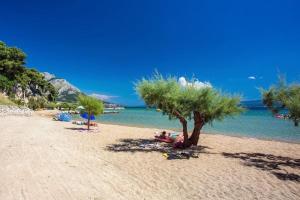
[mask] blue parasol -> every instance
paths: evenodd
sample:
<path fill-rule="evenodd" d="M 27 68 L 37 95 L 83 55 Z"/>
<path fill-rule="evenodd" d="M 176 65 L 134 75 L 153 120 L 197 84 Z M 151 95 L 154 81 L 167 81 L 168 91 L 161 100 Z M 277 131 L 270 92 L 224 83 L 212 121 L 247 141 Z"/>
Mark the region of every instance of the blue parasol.
<path fill-rule="evenodd" d="M 66 113 L 61 113 L 57 115 L 57 119 L 60 121 L 70 122 L 72 120 L 72 116 L 70 114 Z"/>
<path fill-rule="evenodd" d="M 79 115 L 81 116 L 81 117 L 85 119 L 88 119 L 88 113 L 86 112 Z M 90 116 L 90 120 L 95 120 L 95 116 L 93 114 Z"/>

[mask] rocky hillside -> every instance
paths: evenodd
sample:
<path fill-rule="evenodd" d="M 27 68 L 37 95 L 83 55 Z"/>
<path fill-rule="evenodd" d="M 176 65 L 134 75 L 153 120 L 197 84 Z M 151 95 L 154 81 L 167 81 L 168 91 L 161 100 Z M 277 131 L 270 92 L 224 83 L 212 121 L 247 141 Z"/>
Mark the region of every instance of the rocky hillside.
<path fill-rule="evenodd" d="M 9 46 L 4 43 L 0 41 L 0 92 L 8 96 L 12 99 L 21 104 L 28 103 L 30 99 L 32 101 L 40 100 L 44 102 L 51 102 L 56 100 L 57 93 L 53 85 L 44 79 L 44 76 L 37 70 L 26 66 L 26 55 L 21 49 L 14 47 Z"/>
<path fill-rule="evenodd" d="M 54 74 L 51 74 L 47 72 L 44 72 L 43 74 L 46 80 L 50 83 L 56 88 L 58 92 L 58 96 L 57 101 L 74 102 L 76 101 L 78 96 L 81 92 L 78 88 L 73 85 L 66 80 L 61 78 L 56 77 Z"/>
<path fill-rule="evenodd" d="M 46 80 L 53 85 L 58 92 L 58 94 L 57 101 L 68 102 L 76 102 L 79 94 L 84 94 L 84 93 L 80 91 L 80 90 L 65 79 L 56 77 L 55 75 L 47 72 L 43 72 L 42 74 L 44 75 L 45 80 Z M 104 100 L 99 98 L 99 100 L 103 101 L 105 108 L 119 107 L 123 107 L 120 105 L 105 101 Z"/>

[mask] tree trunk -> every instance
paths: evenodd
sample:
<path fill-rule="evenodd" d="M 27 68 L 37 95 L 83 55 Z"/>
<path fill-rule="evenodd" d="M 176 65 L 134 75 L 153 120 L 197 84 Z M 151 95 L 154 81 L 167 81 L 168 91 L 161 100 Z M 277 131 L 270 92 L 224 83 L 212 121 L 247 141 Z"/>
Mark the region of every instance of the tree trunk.
<path fill-rule="evenodd" d="M 197 145 L 198 143 L 199 138 L 200 136 L 200 132 L 204 124 L 204 120 L 200 113 L 201 112 L 194 111 L 194 129 L 192 134 L 190 138 L 189 139 L 189 140 L 192 146 L 193 145 Z"/>
<path fill-rule="evenodd" d="M 187 126 L 187 121 L 185 119 L 183 120 L 180 119 L 180 121 L 183 127 L 183 133 L 184 139 L 183 144 L 184 142 L 184 147 L 190 146 L 189 145 L 188 135 Z"/>
<path fill-rule="evenodd" d="M 294 126 L 298 127 L 299 125 L 299 124 L 298 120 L 294 120 Z"/>
<path fill-rule="evenodd" d="M 182 123 L 183 130 L 184 142 L 183 140 L 184 147 L 186 147 L 190 146 L 190 143 L 188 137 L 187 123 L 186 119 L 182 116 L 181 115 L 178 111 L 175 111 L 174 113 L 180 121 L 181 125 Z"/>
<path fill-rule="evenodd" d="M 88 130 L 90 130 L 90 114 L 88 114 L 88 123 L 87 121 Z"/>
<path fill-rule="evenodd" d="M 24 108 L 26 104 L 25 103 L 25 88 L 23 91 L 23 98 Z"/>

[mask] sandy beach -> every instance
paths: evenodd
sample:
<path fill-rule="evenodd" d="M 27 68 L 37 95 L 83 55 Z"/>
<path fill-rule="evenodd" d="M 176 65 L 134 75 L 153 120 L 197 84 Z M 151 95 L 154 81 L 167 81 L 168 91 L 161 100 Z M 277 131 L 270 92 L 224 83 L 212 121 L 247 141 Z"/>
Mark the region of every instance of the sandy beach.
<path fill-rule="evenodd" d="M 152 139 L 156 129 L 128 127 L 124 126 L 103 124 L 89 133 L 81 128 L 86 127 L 55 121 L 47 117 L 35 114 L 30 117 L 22 117 L 10 116 L 0 119 L 0 200 L 23 199 L 33 200 L 38 199 L 74 199 L 78 200 L 115 199 L 244 199 L 300 199 L 300 144 L 296 144 L 247 138 L 241 138 L 218 135 L 201 134 L 198 158 L 166 160 L 161 149 L 152 148 L 155 143 Z"/>

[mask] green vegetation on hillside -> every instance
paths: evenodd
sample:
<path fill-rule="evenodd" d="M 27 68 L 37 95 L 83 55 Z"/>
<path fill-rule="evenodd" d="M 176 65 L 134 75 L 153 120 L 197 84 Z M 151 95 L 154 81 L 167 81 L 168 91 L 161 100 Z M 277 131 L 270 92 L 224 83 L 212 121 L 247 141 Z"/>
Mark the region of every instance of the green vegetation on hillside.
<path fill-rule="evenodd" d="M 0 105 L 16 105 L 6 97 L 0 93 Z"/>
<path fill-rule="evenodd" d="M 62 93 L 58 96 L 57 101 L 59 101 L 71 103 L 75 103 L 78 101 L 78 97 L 81 95 L 85 95 L 84 94 L 80 92 L 76 92 L 72 94 L 68 94 L 68 92 L 67 91 Z"/>
<path fill-rule="evenodd" d="M 25 99 L 28 99 L 30 105 L 34 101 L 47 101 L 51 102 L 55 101 L 57 96 L 57 92 L 53 85 L 46 81 L 41 73 L 34 69 L 30 69 L 25 66 L 26 55 L 21 49 L 14 47 L 8 47 L 5 43 L 0 41 L 0 92 L 4 93 L 10 96 L 10 98 L 15 99 L 17 102 L 24 103 Z"/>

